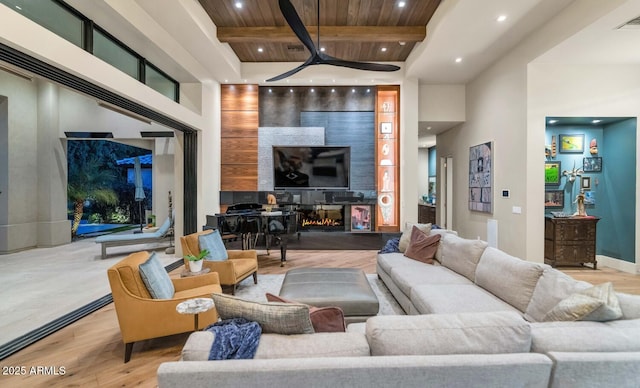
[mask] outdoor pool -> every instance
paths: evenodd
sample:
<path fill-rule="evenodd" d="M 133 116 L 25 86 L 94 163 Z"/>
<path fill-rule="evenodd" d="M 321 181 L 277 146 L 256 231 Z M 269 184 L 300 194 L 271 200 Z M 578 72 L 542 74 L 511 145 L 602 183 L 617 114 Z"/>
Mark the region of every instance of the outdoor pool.
<path fill-rule="evenodd" d="M 119 228 L 129 226 L 129 224 L 96 224 L 82 223 L 78 226 L 77 235 L 91 234 L 92 233 L 106 232 L 110 230 Z"/>

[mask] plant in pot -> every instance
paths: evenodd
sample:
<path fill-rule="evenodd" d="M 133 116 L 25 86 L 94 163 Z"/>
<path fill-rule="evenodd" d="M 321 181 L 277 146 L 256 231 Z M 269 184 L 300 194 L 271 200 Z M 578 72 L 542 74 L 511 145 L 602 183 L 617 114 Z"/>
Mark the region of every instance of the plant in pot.
<path fill-rule="evenodd" d="M 204 259 L 209 253 L 210 252 L 206 249 L 202 251 L 197 255 L 186 255 L 185 257 L 189 262 L 189 269 L 192 273 L 201 271 Z"/>

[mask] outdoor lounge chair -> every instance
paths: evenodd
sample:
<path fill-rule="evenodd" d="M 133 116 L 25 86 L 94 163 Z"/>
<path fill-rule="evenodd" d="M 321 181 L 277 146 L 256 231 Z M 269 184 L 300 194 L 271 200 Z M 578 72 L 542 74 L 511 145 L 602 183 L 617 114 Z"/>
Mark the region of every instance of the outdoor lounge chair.
<path fill-rule="evenodd" d="M 113 234 L 100 236 L 96 238 L 95 242 L 102 244 L 102 259 L 106 259 L 106 247 L 112 247 L 130 245 L 159 242 L 168 241 L 170 236 L 169 234 L 172 224 L 172 217 L 168 217 L 158 230 L 152 233 L 124 234 Z"/>

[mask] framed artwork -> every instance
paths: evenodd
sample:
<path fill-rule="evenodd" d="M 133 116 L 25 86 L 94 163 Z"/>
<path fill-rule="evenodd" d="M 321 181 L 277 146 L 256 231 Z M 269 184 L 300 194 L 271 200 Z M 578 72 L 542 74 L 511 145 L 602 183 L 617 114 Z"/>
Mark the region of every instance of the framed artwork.
<path fill-rule="evenodd" d="M 546 161 L 545 164 L 545 185 L 559 185 L 561 176 L 561 161 Z"/>
<path fill-rule="evenodd" d="M 591 177 L 581 177 L 581 189 L 585 190 L 590 190 L 591 188 Z"/>
<path fill-rule="evenodd" d="M 392 123 L 390 122 L 382 122 L 380 125 L 380 133 L 383 134 L 391 134 L 392 132 Z"/>
<path fill-rule="evenodd" d="M 351 232 L 371 232 L 371 205 L 359 205 L 351 205 Z"/>
<path fill-rule="evenodd" d="M 586 172 L 601 172 L 602 170 L 602 157 L 586 157 L 584 158 L 583 159 L 583 171 Z"/>
<path fill-rule="evenodd" d="M 545 193 L 545 208 L 564 208 L 564 190 L 546 190 Z"/>
<path fill-rule="evenodd" d="M 585 140 L 584 134 L 579 134 L 563 135 L 559 135 L 560 149 L 560 153 L 584 153 L 584 138 Z"/>
<path fill-rule="evenodd" d="M 469 158 L 469 209 L 475 211 L 488 213 L 492 213 L 492 142 L 489 142 L 470 147 Z"/>
<path fill-rule="evenodd" d="M 585 205 L 595 205 L 596 203 L 596 195 L 594 191 L 587 191 L 583 194 L 585 194 L 585 202 L 584 200 Z"/>

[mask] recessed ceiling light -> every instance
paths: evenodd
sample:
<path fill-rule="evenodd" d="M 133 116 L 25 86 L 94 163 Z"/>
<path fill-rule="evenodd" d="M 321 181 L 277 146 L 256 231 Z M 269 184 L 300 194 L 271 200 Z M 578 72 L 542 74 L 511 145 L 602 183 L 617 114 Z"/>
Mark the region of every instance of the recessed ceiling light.
<path fill-rule="evenodd" d="M 309 90 L 313 93 L 315 92 L 314 88 L 313 87 L 312 89 Z"/>
<path fill-rule="evenodd" d="M 262 47 L 259 47 L 258 50 L 258 52 L 262 53 L 264 51 Z"/>
<path fill-rule="evenodd" d="M 242 9 L 243 5 L 244 4 L 240 1 L 236 1 L 235 4 L 234 4 L 237 9 Z"/>
<path fill-rule="evenodd" d="M 272 89 L 270 87 L 268 90 L 269 93 L 272 93 Z"/>
<path fill-rule="evenodd" d="M 548 124 L 553 124 L 557 123 L 558 120 L 552 119 L 548 121 Z"/>
<path fill-rule="evenodd" d="M 357 91 L 354 89 L 352 89 L 352 93 L 355 93 Z"/>
<path fill-rule="evenodd" d="M 430 126 L 429 126 L 425 129 L 430 130 L 433 128 Z"/>
<path fill-rule="evenodd" d="M 325 47 L 321 47 L 320 50 L 322 52 L 326 51 L 325 50 Z"/>
<path fill-rule="evenodd" d="M 15 8 L 19 10 L 22 10 L 22 7 L 18 5 L 16 5 Z"/>
<path fill-rule="evenodd" d="M 404 41 L 400 41 L 398 42 L 400 46 L 405 46 L 406 44 L 406 42 Z"/>
<path fill-rule="evenodd" d="M 406 3 L 405 1 L 400 1 L 397 3 L 398 7 L 402 8 L 405 7 Z"/>
<path fill-rule="evenodd" d="M 334 93 L 335 91 L 335 89 L 331 89 L 331 92 Z"/>
<path fill-rule="evenodd" d="M 386 47 L 382 47 L 381 50 L 382 52 L 386 52 L 387 50 L 387 48 Z"/>
<path fill-rule="evenodd" d="M 460 63 L 462 60 L 462 58 L 461 57 L 457 57 L 455 60 L 456 63 Z"/>
<path fill-rule="evenodd" d="M 228 83 L 228 79 L 225 79 L 224 82 L 227 83 Z"/>
<path fill-rule="evenodd" d="M 370 89 L 367 89 L 366 92 L 369 93 L 370 93 Z"/>
<path fill-rule="evenodd" d="M 499 16 L 498 16 L 496 20 L 498 21 L 496 22 L 504 22 L 507 18 L 507 16 L 505 15 L 501 15 Z"/>
<path fill-rule="evenodd" d="M 290 93 L 293 93 L 293 89 L 290 89 Z"/>
<path fill-rule="evenodd" d="M 593 122 L 592 123 L 596 124 L 602 121 L 603 120 L 595 119 L 591 121 Z"/>

